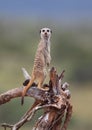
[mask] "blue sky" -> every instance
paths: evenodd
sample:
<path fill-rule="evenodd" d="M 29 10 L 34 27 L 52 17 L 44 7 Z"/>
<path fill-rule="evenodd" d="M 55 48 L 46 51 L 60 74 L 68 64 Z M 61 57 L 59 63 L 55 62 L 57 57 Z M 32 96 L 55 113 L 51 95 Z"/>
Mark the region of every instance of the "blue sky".
<path fill-rule="evenodd" d="M 92 17 L 92 0 L 0 0 L 0 15 L 3 16 L 9 16 L 13 17 L 16 16 L 20 17 L 19 16 L 23 17 L 27 16 L 31 18 L 33 17 L 34 18 L 38 18 L 38 19 L 42 18 L 45 19 L 43 18 L 57 19 L 58 17 L 58 21 L 60 19 L 66 18 L 68 19 L 75 18 L 73 19 L 77 18 L 75 19 L 86 18 L 91 19 Z"/>

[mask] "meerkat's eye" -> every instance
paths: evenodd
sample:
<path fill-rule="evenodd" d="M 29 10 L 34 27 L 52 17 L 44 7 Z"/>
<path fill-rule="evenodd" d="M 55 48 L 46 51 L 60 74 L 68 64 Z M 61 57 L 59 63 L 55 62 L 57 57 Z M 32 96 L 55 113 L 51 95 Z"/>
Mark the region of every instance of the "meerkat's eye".
<path fill-rule="evenodd" d="M 42 32 L 45 32 L 45 30 L 42 30 Z"/>
<path fill-rule="evenodd" d="M 50 32 L 48 29 L 47 32 Z"/>

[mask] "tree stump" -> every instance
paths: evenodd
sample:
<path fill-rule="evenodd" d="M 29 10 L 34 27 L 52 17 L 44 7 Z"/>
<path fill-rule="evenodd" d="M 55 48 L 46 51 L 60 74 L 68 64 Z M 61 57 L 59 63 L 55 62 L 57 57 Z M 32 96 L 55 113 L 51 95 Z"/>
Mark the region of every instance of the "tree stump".
<path fill-rule="evenodd" d="M 6 128 L 11 128 L 11 130 L 17 130 L 25 124 L 26 122 L 31 121 L 33 116 L 37 110 L 41 109 L 45 110 L 44 111 L 43 115 L 39 118 L 32 130 L 66 130 L 68 126 L 68 124 L 71 118 L 72 112 L 72 106 L 70 102 L 70 96 L 71 98 L 70 92 L 68 88 L 69 84 L 67 83 L 62 84 L 62 80 L 64 76 L 64 70 L 60 75 L 60 77 L 57 73 L 55 68 L 53 67 L 52 67 L 49 73 L 50 79 L 49 84 L 44 84 L 43 87 L 48 87 L 49 89 L 48 91 L 44 91 L 37 88 L 37 84 L 35 82 L 32 86 L 28 91 L 26 95 L 26 96 L 30 96 L 34 98 L 35 100 L 34 104 L 32 106 L 24 115 L 16 124 L 12 125 L 4 123 L 3 122 L 2 127 L 6 130 Z M 7 92 L 0 95 L 0 104 L 3 104 L 10 101 L 10 100 L 14 98 L 21 97 L 22 91 L 23 88 L 15 88 L 15 89 L 7 91 Z M 26 80 L 24 83 L 24 85 L 28 85 L 27 84 L 29 80 Z M 61 120 L 64 118 L 64 121 Z"/>

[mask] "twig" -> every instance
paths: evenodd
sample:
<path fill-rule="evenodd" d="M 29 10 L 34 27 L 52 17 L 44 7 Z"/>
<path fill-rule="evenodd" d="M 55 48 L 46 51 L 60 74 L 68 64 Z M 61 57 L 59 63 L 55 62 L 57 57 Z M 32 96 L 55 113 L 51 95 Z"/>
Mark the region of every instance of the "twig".
<path fill-rule="evenodd" d="M 63 70 L 59 77 L 59 81 L 61 79 L 62 80 L 64 76 L 65 70 Z"/>

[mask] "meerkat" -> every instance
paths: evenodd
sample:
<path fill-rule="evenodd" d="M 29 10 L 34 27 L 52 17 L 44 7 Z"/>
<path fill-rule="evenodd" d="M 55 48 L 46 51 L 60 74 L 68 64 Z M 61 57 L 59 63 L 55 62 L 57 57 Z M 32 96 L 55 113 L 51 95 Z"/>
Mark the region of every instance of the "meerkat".
<path fill-rule="evenodd" d="M 38 84 L 38 85 L 37 87 L 42 90 L 46 90 L 47 89 L 43 89 L 42 86 L 44 81 L 46 77 L 46 72 L 47 74 L 46 69 L 46 67 L 50 65 L 51 58 L 50 51 L 50 47 L 51 43 L 50 40 L 52 32 L 51 29 L 47 28 L 42 28 L 40 31 L 40 41 L 38 45 L 37 51 L 35 56 L 33 69 L 32 71 L 31 78 L 27 86 L 25 86 L 22 92 L 22 98 L 21 103 L 22 105 L 24 101 L 24 97 L 27 91 L 31 86 L 36 79 Z"/>

